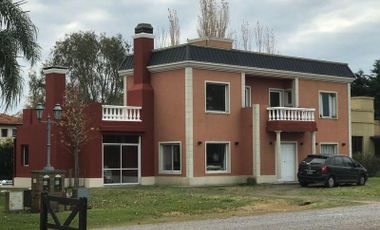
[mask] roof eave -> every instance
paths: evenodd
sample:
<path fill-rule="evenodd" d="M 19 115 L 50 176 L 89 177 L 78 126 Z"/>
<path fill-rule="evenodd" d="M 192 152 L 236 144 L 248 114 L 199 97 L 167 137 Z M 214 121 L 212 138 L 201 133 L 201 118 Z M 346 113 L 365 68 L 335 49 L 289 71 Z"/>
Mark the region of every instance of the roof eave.
<path fill-rule="evenodd" d="M 147 67 L 149 71 L 153 73 L 157 72 L 161 72 L 189 67 L 212 70 L 231 72 L 243 72 L 247 74 L 257 75 L 264 76 L 272 77 L 285 78 L 291 79 L 297 77 L 307 79 L 327 81 L 340 82 L 351 83 L 354 79 L 353 77 L 349 77 L 329 75 L 316 74 L 299 72 L 288 71 L 282 70 L 266 69 L 262 68 L 231 65 L 222 64 L 206 62 L 190 61 L 183 61 L 179 62 L 157 65 Z M 124 71 L 126 73 L 134 72 L 132 69 Z"/>

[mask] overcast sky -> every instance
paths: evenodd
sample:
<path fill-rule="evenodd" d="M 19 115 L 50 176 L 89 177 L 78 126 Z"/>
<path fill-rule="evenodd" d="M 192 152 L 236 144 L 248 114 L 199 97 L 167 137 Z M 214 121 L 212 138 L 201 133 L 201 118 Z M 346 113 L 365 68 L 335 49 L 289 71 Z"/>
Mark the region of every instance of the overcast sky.
<path fill-rule="evenodd" d="M 258 21 L 273 28 L 277 40 L 277 44 L 280 54 L 336 61 L 348 63 L 354 73 L 361 69 L 368 73 L 376 59 L 380 59 L 380 0 L 267 0 L 263 1 L 255 0 L 229 0 L 231 23 L 230 27 L 231 31 L 239 32 L 243 20 L 254 26 Z M 135 26 L 139 23 L 144 22 L 151 23 L 155 29 L 168 28 L 168 8 L 177 10 L 181 28 L 181 41 L 185 42 L 189 38 L 196 38 L 197 17 L 199 13 L 199 0 L 73 0 L 29 0 L 21 7 L 25 10 L 30 11 L 30 17 L 39 30 L 38 41 L 42 48 L 42 60 L 47 59 L 50 52 L 56 41 L 63 39 L 65 34 L 80 31 L 92 30 L 98 33 L 105 33 L 109 35 L 122 34 L 126 40 L 131 41 Z M 23 101 L 15 110 L 22 108 Z"/>

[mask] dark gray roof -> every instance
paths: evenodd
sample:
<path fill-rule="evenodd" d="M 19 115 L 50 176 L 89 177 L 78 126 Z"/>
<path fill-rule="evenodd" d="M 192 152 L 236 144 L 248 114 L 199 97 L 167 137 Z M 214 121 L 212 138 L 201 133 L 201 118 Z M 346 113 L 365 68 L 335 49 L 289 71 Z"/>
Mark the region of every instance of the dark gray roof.
<path fill-rule="evenodd" d="M 244 67 L 253 67 L 265 69 L 279 70 L 306 73 L 346 77 L 355 77 L 346 63 L 329 62 L 321 60 L 317 60 L 293 57 L 267 54 L 237 50 L 232 49 L 232 50 L 199 46 L 187 44 L 186 45 L 171 47 L 163 49 L 158 49 L 153 51 L 149 64 L 151 66 L 187 61 L 192 61 L 213 63 L 239 66 Z M 133 68 L 133 55 L 131 55 L 126 57 L 119 70 L 127 70 Z"/>

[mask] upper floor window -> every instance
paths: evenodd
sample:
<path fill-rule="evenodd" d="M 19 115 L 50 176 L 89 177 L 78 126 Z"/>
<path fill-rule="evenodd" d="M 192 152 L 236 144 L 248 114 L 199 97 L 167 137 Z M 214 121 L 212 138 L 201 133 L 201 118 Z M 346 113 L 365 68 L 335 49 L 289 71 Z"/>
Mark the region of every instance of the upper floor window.
<path fill-rule="evenodd" d="M 206 96 L 205 100 L 206 108 L 206 112 L 220 112 L 225 113 L 229 112 L 229 83 L 219 82 L 206 82 Z"/>
<path fill-rule="evenodd" d="M 269 103 L 270 107 L 282 107 L 287 106 L 285 107 L 290 107 L 293 105 L 292 90 L 293 89 L 269 89 Z"/>
<path fill-rule="evenodd" d="M 320 117 L 325 118 L 336 118 L 337 116 L 337 95 L 336 93 L 326 92 L 320 92 Z"/>
<path fill-rule="evenodd" d="M 12 129 L 12 136 L 15 137 L 16 137 L 16 129 Z"/>
<path fill-rule="evenodd" d="M 284 90 L 284 106 L 289 107 L 293 106 L 293 98 L 292 91 L 291 89 L 288 89 Z"/>
<path fill-rule="evenodd" d="M 1 129 L 1 137 L 8 137 L 8 129 Z"/>
<path fill-rule="evenodd" d="M 245 86 L 245 107 L 251 107 L 251 87 L 249 86 Z"/>
<path fill-rule="evenodd" d="M 270 107 L 283 107 L 284 103 L 283 105 L 284 100 L 283 97 L 284 91 L 281 89 L 270 89 L 269 92 L 269 103 Z"/>

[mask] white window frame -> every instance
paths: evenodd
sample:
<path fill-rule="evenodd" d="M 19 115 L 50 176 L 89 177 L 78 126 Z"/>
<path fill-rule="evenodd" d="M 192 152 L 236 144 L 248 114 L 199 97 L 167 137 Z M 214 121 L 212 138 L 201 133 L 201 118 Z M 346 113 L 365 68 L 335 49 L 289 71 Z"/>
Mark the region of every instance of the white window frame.
<path fill-rule="evenodd" d="M 24 167 L 28 167 L 30 163 L 30 156 L 29 145 L 23 144 L 21 146 L 22 155 L 22 159 L 23 165 Z M 24 146 L 25 148 L 27 145 L 28 151 L 28 164 L 26 164 L 25 159 L 25 150 Z"/>
<path fill-rule="evenodd" d="M 326 91 L 320 90 L 318 94 L 319 100 L 319 117 L 325 119 L 338 119 L 338 93 L 335 91 Z M 335 94 L 335 116 L 331 116 L 333 115 L 331 114 L 328 116 L 323 116 L 322 93 L 333 94 Z M 332 106 L 329 100 L 330 114 L 332 110 Z"/>
<path fill-rule="evenodd" d="M 252 106 L 251 101 L 251 86 L 247 86 L 247 84 L 244 88 L 244 107 L 247 108 L 248 108 Z M 248 91 L 248 96 L 247 94 Z"/>
<path fill-rule="evenodd" d="M 163 142 L 158 142 L 159 161 L 159 173 L 162 174 L 181 174 L 182 172 L 182 146 L 181 141 L 165 141 Z M 163 168 L 163 164 L 162 159 L 163 161 L 162 152 L 162 145 L 166 145 L 164 144 L 178 144 L 179 146 L 179 154 L 180 160 L 179 158 L 180 164 L 180 170 L 164 170 Z"/>
<path fill-rule="evenodd" d="M 230 112 L 230 82 L 213 81 L 207 80 L 206 79 L 204 86 L 204 102 L 205 112 L 208 113 L 225 114 L 229 114 Z M 216 84 L 223 85 L 227 86 L 227 90 L 225 90 L 225 111 L 207 110 L 207 84 Z"/>
<path fill-rule="evenodd" d="M 205 171 L 206 174 L 215 174 L 226 173 L 230 173 L 231 171 L 231 142 L 229 141 L 205 141 L 204 153 Z M 220 170 L 214 171 L 216 170 L 208 171 L 207 168 L 207 144 L 223 144 L 227 145 L 226 151 L 227 151 L 225 159 L 226 160 L 225 165 L 226 163 L 226 169 L 224 170 Z"/>
<path fill-rule="evenodd" d="M 293 94 L 293 90 L 291 89 L 286 89 L 284 90 L 283 101 L 284 101 L 283 104 L 285 107 L 293 107 L 293 96 L 294 98 Z M 289 93 L 290 93 L 291 99 L 291 103 L 288 102 Z"/>
<path fill-rule="evenodd" d="M 335 145 L 336 147 L 336 154 L 332 154 L 335 155 L 339 155 L 339 143 L 337 142 L 320 142 L 319 151 L 320 155 L 322 155 L 322 150 L 321 152 L 322 148 L 322 145 Z M 325 155 L 324 153 L 323 155 Z"/>
<path fill-rule="evenodd" d="M 280 106 L 278 107 L 284 107 L 284 89 L 276 88 L 269 88 L 268 95 L 268 104 L 271 108 L 271 92 L 276 92 L 280 93 L 280 97 L 279 102 L 280 100 Z"/>
<path fill-rule="evenodd" d="M 106 142 L 102 143 L 102 176 L 103 182 L 102 182 L 104 186 L 109 186 L 128 185 L 135 185 L 140 184 L 141 180 L 141 136 L 139 136 L 138 139 L 138 143 L 108 143 Z M 137 170 L 138 174 L 138 182 L 134 183 L 121 183 L 123 182 L 117 183 L 104 183 L 104 171 L 120 170 L 120 176 L 122 175 L 122 171 L 125 170 L 133 170 L 133 168 L 122 168 L 121 163 L 122 165 L 122 158 L 120 158 L 120 167 L 118 168 L 105 168 L 104 165 L 104 147 L 105 145 L 109 145 L 119 146 L 120 148 L 120 154 L 122 154 L 122 146 L 136 146 L 138 150 L 138 166 Z"/>

